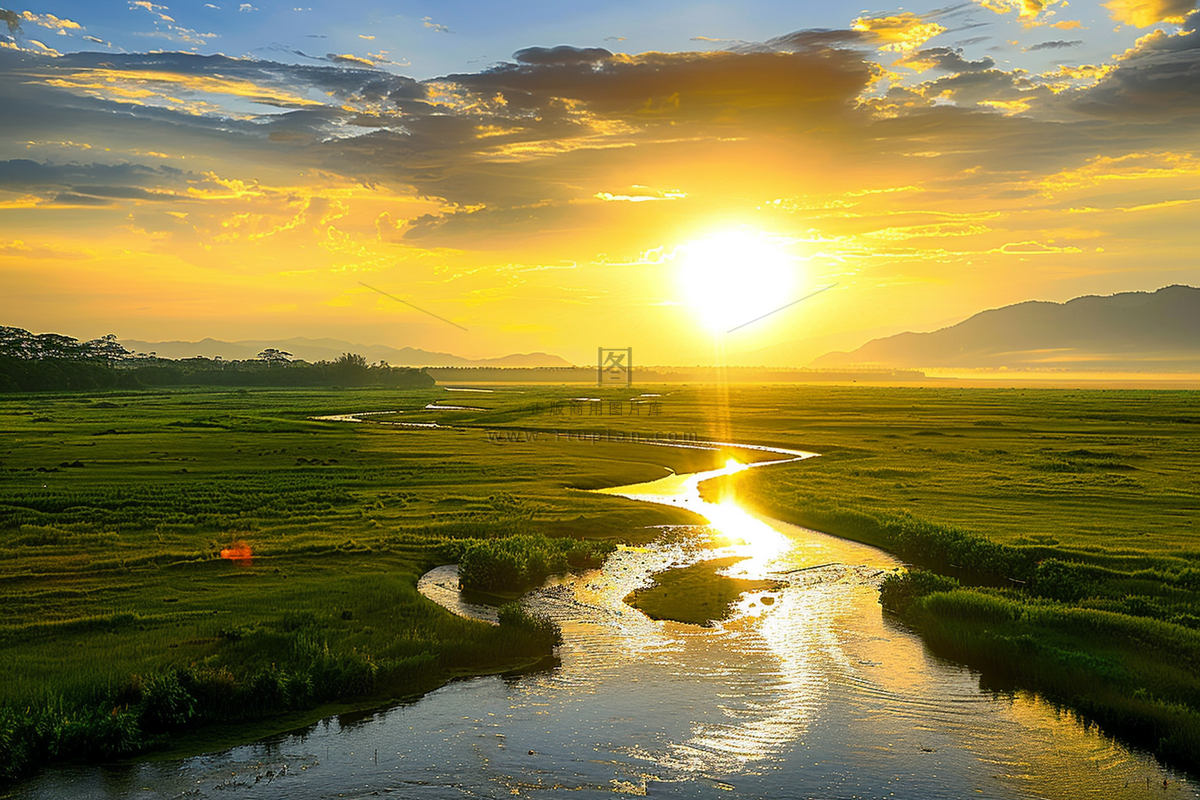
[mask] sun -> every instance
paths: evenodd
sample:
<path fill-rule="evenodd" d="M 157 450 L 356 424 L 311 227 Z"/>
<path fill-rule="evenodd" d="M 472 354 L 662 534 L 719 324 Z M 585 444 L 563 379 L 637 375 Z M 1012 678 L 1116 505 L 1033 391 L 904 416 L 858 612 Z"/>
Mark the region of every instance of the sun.
<path fill-rule="evenodd" d="M 687 301 L 704 327 L 715 333 L 726 332 L 780 307 L 789 301 L 797 283 L 794 259 L 784 244 L 765 234 L 746 231 L 716 233 L 683 245 L 679 278 Z"/>

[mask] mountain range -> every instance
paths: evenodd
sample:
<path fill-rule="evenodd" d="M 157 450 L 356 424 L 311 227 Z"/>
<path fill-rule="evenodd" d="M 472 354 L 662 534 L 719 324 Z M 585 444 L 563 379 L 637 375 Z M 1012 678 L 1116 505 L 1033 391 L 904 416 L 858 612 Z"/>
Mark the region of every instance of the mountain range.
<path fill-rule="evenodd" d="M 1128 292 L 1105 296 L 1082 296 L 1063 303 L 1029 301 L 982 312 L 954 325 L 927 333 L 907 332 L 870 341 L 851 352 L 829 352 L 811 362 L 813 367 L 881 366 L 895 368 L 957 368 L 1058 369 L 1095 371 L 1200 372 L 1200 289 L 1176 284 L 1151 292 Z"/>
<path fill-rule="evenodd" d="M 219 356 L 227 360 L 253 359 L 266 348 L 274 348 L 288 353 L 296 358 L 311 362 L 324 360 L 333 361 L 346 352 L 362 355 L 370 362 L 384 361 L 393 366 L 413 366 L 568 367 L 571 363 L 558 356 L 545 353 L 513 354 L 495 358 L 471 359 L 445 353 L 432 352 L 410 347 L 396 348 L 383 345 L 366 345 L 329 338 L 314 339 L 302 337 L 295 337 L 285 340 L 246 340 L 228 342 L 207 338 L 196 342 L 180 341 L 152 342 L 122 338 L 121 343 L 130 350 L 143 353 L 153 353 L 164 358 L 179 359 L 200 356 L 211 358 Z"/>

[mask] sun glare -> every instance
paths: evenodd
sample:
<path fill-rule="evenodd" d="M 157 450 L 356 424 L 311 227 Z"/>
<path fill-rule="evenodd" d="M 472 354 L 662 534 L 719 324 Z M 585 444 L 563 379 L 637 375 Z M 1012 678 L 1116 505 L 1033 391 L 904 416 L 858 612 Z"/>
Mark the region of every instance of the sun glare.
<path fill-rule="evenodd" d="M 702 324 L 714 333 L 727 331 L 768 313 L 789 301 L 797 285 L 794 260 L 784 245 L 764 234 L 739 231 L 715 234 L 687 243 L 683 248 L 683 258 L 679 275 L 685 296 Z"/>

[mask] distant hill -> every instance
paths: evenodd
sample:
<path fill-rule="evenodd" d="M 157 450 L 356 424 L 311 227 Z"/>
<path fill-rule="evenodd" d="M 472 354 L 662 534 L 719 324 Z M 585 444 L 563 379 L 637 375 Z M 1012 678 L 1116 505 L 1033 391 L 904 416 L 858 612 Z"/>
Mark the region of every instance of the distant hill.
<path fill-rule="evenodd" d="M 1062 303 L 1031 301 L 982 312 L 958 324 L 929 333 L 903 333 L 870 341 L 852 352 L 830 352 L 814 360 L 811 366 L 826 368 L 867 365 L 895 368 L 959 368 L 1060 369 L 1099 371 L 1200 372 L 1200 289 L 1176 284 L 1152 293 L 1131 292 L 1105 296 L 1084 296 Z"/>
<path fill-rule="evenodd" d="M 347 352 L 363 355 L 370 362 L 384 361 L 393 366 L 495 366 L 518 367 L 567 367 L 572 365 L 561 357 L 544 353 L 517 354 L 485 359 L 470 359 L 450 354 L 427 351 L 410 347 L 398 348 L 381 345 L 367 345 L 327 338 L 315 339 L 296 337 L 286 340 L 247 340 L 228 342 L 208 338 L 195 342 L 180 341 L 152 342 L 122 338 L 121 343 L 131 350 L 144 353 L 155 352 L 159 357 L 176 359 L 200 356 L 211 358 L 218 356 L 227 360 L 239 360 L 252 359 L 265 348 L 275 348 L 289 353 L 296 358 L 311 362 L 326 360 L 332 361 Z"/>

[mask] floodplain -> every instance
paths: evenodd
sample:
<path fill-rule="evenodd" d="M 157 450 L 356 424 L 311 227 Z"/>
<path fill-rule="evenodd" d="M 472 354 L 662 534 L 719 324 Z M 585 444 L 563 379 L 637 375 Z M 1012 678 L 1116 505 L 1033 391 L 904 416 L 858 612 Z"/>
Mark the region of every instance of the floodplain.
<path fill-rule="evenodd" d="M 74 758 L 109 759 L 166 747 L 195 751 L 350 707 L 368 707 L 430 689 L 454 676 L 507 670 L 544 657 L 553 644 L 534 620 L 496 627 L 454 617 L 416 594 L 417 577 L 464 544 L 520 536 L 636 543 L 654 538 L 663 526 L 697 523 L 687 511 L 583 491 L 764 457 L 742 448 L 693 449 L 701 440 L 795 448 L 821 456 L 737 474 L 703 486 L 709 493 L 733 492 L 742 504 L 772 516 L 882 547 L 941 578 L 914 571 L 885 582 L 884 600 L 938 652 L 971 665 L 993 686 L 1034 688 L 1172 763 L 1194 770 L 1200 702 L 1200 546 L 1196 545 L 1200 404 L 1194 392 L 941 389 L 789 386 L 677 386 L 636 390 L 498 386 L 465 402 L 442 389 L 180 391 L 10 397 L 0 401 L 2 517 L 0 664 L 9 678 L 0 688 L 5 763 L 27 767 Z M 354 412 L 381 412 L 354 422 L 315 419 Z M 249 559 L 221 557 L 244 543 Z M 563 566 L 539 554 L 548 573 Z"/>

